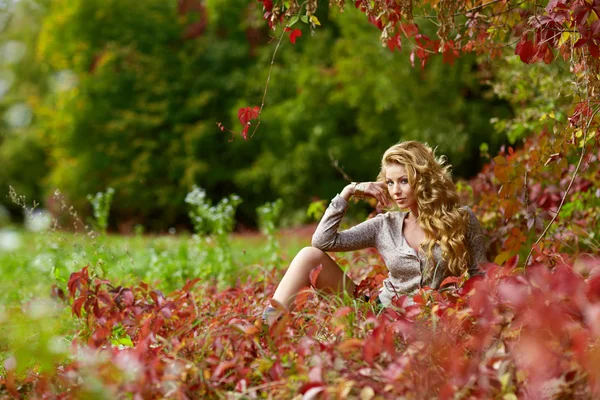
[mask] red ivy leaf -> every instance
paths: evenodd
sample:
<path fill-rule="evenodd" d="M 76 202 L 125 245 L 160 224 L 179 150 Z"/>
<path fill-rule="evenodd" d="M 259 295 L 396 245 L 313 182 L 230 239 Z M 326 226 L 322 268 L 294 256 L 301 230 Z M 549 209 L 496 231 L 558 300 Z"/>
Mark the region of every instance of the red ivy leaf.
<path fill-rule="evenodd" d="M 587 289 L 586 293 L 589 300 L 592 301 L 599 301 L 600 299 L 600 274 L 596 274 L 596 275 L 589 279 L 587 283 Z"/>
<path fill-rule="evenodd" d="M 443 56 L 443 62 L 452 65 L 457 57 L 459 56 L 459 51 L 455 48 L 454 41 L 450 41 L 445 43 L 442 50 Z"/>
<path fill-rule="evenodd" d="M 300 29 L 294 29 L 290 34 L 290 35 L 289 39 L 292 44 L 295 44 L 296 42 L 297 37 L 299 37 L 303 34 L 302 33 Z"/>
<path fill-rule="evenodd" d="M 334 313 L 334 317 L 339 318 L 340 318 L 348 314 L 353 311 L 352 307 L 347 306 L 343 307 Z"/>
<path fill-rule="evenodd" d="M 187 293 L 188 292 L 200 281 L 200 278 L 196 278 L 192 280 L 191 280 L 186 283 L 182 289 L 182 291 Z"/>
<path fill-rule="evenodd" d="M 134 301 L 134 297 L 132 291 L 129 289 L 125 289 L 122 293 L 122 302 L 121 304 L 126 307 L 133 305 Z"/>
<path fill-rule="evenodd" d="M 389 49 L 393 52 L 397 47 L 400 52 L 402 48 L 402 44 L 401 39 L 399 34 L 397 34 L 391 38 L 387 41 L 387 45 Z"/>
<path fill-rule="evenodd" d="M 70 297 L 74 297 L 77 289 L 79 288 L 82 281 L 87 285 L 89 283 L 89 279 L 88 266 L 86 266 L 79 272 L 72 273 L 68 282 L 68 288 L 70 295 Z"/>
<path fill-rule="evenodd" d="M 248 107 L 238 109 L 238 118 L 240 122 L 243 126 L 242 133 L 244 140 L 247 140 L 247 134 L 252 120 L 258 118 L 260 109 L 257 105 L 253 107 Z"/>
<path fill-rule="evenodd" d="M 276 361 L 272 367 L 269 372 L 270 377 L 274 380 L 278 380 L 284 375 L 284 371 L 280 361 Z"/>
<path fill-rule="evenodd" d="M 212 378 L 217 379 L 223 375 L 225 371 L 226 371 L 232 368 L 235 368 L 237 364 L 235 361 L 223 361 L 214 370 Z"/>
<path fill-rule="evenodd" d="M 85 296 L 83 296 L 78 298 L 73 302 L 72 309 L 73 313 L 78 317 L 81 318 L 81 310 L 82 306 L 86 299 Z"/>
<path fill-rule="evenodd" d="M 257 106 L 253 106 L 255 107 L 250 107 L 240 108 L 238 111 L 238 118 L 239 120 L 242 125 L 247 125 L 253 119 L 259 118 L 258 117 L 259 107 Z"/>
<path fill-rule="evenodd" d="M 263 3 L 263 9 L 266 11 L 271 11 L 273 8 L 273 4 L 272 0 L 260 0 L 258 1 Z"/>
<path fill-rule="evenodd" d="M 533 62 L 536 56 L 536 52 L 533 44 L 529 39 L 528 41 L 527 35 L 522 35 L 521 39 L 517 45 L 515 50 L 515 54 L 519 56 L 522 62 L 529 64 Z"/>
<path fill-rule="evenodd" d="M 316 288 L 317 279 L 323 267 L 324 266 L 320 265 L 315 268 L 314 268 L 310 271 L 309 276 L 310 283 L 312 287 Z"/>
<path fill-rule="evenodd" d="M 318 365 L 312 367 L 309 372 L 308 374 L 309 382 L 314 382 L 323 383 L 323 370 L 322 366 Z"/>
<path fill-rule="evenodd" d="M 302 290 L 296 295 L 295 300 L 295 308 L 300 310 L 303 309 L 307 301 L 313 297 L 313 291 L 309 288 L 304 289 L 306 290 Z"/>
<path fill-rule="evenodd" d="M 303 385 L 300 389 L 300 393 L 303 394 L 302 400 L 311 400 L 319 398 L 318 395 L 326 389 L 326 385 L 322 383 L 318 382 L 310 382 Z"/>
<path fill-rule="evenodd" d="M 450 276 L 450 277 L 445 278 L 441 284 L 440 283 L 440 288 L 448 284 L 454 284 L 458 282 L 459 281 L 459 277 L 454 276 Z"/>
<path fill-rule="evenodd" d="M 412 37 L 418 34 L 419 30 L 417 25 L 413 23 L 402 23 L 404 24 L 400 24 L 400 29 L 405 35 L 408 38 Z"/>

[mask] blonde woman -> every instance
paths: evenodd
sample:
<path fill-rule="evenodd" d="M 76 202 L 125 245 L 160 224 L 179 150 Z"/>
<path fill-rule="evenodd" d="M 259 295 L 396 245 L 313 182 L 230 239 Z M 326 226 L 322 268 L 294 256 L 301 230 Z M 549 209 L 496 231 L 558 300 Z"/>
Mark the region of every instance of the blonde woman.
<path fill-rule="evenodd" d="M 303 248 L 294 258 L 272 298 L 289 309 L 295 296 L 303 288 L 309 286 L 309 273 L 314 268 L 323 265 L 316 283 L 317 289 L 338 293 L 344 290 L 353 295 L 355 285 L 327 253 L 355 250 L 372 247 L 379 251 L 389 271 L 376 301 L 385 307 L 390 305 L 395 296 L 415 294 L 419 288 L 426 286 L 437 289 L 446 277 L 461 275 L 465 270 L 472 276 L 480 273 L 477 265 L 485 261 L 484 237 L 479 222 L 470 208 L 461 206 L 444 157 L 436 158 L 433 150 L 427 145 L 414 141 L 406 141 L 390 147 L 383 155 L 380 172 L 375 182 L 350 183 L 331 201 L 312 238 L 312 247 Z M 347 230 L 338 232 L 339 226 L 353 196 L 372 197 L 386 207 L 398 206 L 399 211 L 390 211 L 379 215 Z M 263 314 L 263 320 L 271 324 L 277 317 L 277 309 L 268 305 Z"/>

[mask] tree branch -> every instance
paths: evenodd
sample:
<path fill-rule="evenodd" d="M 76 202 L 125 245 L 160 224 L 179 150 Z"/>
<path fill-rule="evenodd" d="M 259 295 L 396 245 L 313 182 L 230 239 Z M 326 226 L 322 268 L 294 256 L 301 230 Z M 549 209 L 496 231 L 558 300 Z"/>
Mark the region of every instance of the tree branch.
<path fill-rule="evenodd" d="M 593 113 L 588 121 L 584 131 L 583 132 L 583 144 L 579 160 L 575 170 L 567 188 L 562 198 L 560 203 L 554 216 L 545 229 L 541 235 L 534 244 L 531 249 L 525 261 L 524 266 L 525 268 L 527 266 L 532 255 L 535 246 L 543 239 L 558 216 L 562 207 L 577 176 L 583 160 L 586 153 L 586 149 L 587 133 L 596 115 L 600 110 L 599 106 Z"/>
<path fill-rule="evenodd" d="M 269 69 L 261 104 L 258 115 L 257 123 L 250 137 L 253 137 L 259 126 L 261 121 L 260 118 L 263 109 L 265 105 L 266 98 L 268 91 L 268 89 L 272 74 L 272 70 L 274 65 L 275 58 L 284 36 L 286 31 L 284 27 L 280 36 L 273 54 Z M 288 27 L 286 24 L 286 28 Z"/>
<path fill-rule="evenodd" d="M 328 155 L 330 159 L 331 163 L 331 164 L 336 170 L 342 174 L 343 178 L 349 182 L 353 182 L 354 180 L 349 177 L 346 173 L 339 165 L 339 164 L 338 160 L 334 158 L 330 148 L 328 151 Z"/>

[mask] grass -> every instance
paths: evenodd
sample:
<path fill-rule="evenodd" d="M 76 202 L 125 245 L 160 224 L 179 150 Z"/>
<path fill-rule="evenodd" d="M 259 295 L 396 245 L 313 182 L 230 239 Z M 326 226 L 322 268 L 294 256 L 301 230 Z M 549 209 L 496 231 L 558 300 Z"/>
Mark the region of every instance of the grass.
<path fill-rule="evenodd" d="M 217 262 L 210 259 L 211 254 L 201 254 L 210 246 L 188 234 L 156 236 L 131 236 L 109 235 L 92 238 L 79 234 L 52 231 L 37 233 L 19 230 L 13 232 L 19 236 L 20 246 L 12 251 L 0 250 L 0 306 L 7 307 L 18 305 L 37 297 L 50 295 L 53 284 L 65 289 L 69 275 L 87 265 L 101 277 L 110 280 L 116 285 L 126 285 L 142 280 L 165 292 L 169 292 L 182 286 L 186 280 L 198 277 L 210 278 L 204 269 L 207 264 Z M 273 256 L 265 252 L 265 236 L 258 234 L 231 235 L 230 250 L 237 268 L 236 275 L 242 279 L 259 276 L 263 270 L 264 260 Z M 310 242 L 310 236 L 287 231 L 277 235 L 282 247 L 276 267 L 283 268 L 298 250 Z"/>
<path fill-rule="evenodd" d="M 61 290 L 66 295 L 69 275 L 87 266 L 98 276 L 109 281 L 114 286 L 136 286 L 141 280 L 166 294 L 183 286 L 187 280 L 199 277 L 226 287 L 227 283 L 217 281 L 207 265 L 218 268 L 218 260 L 213 259 L 216 253 L 210 251 L 210 243 L 188 234 L 172 235 L 142 235 L 134 236 L 104 235 L 93 237 L 85 235 L 58 231 L 32 232 L 20 229 L 4 229 L 4 233 L 9 232 L 12 239 L 11 250 L 6 249 L 6 243 L 0 243 L 0 377 L 4 373 L 3 365 L 13 356 L 27 364 L 26 368 L 52 369 L 58 360 L 71 358 L 68 349 L 81 322 L 73 317 L 69 306 L 64 302 L 52 300 Z M 274 254 L 266 248 L 266 236 L 259 234 L 230 235 L 229 250 L 235 265 L 234 276 L 228 277 L 229 282 L 252 280 L 260 282 L 265 274 L 275 268 L 282 270 L 300 249 L 310 243 L 310 231 L 280 231 L 276 235 L 281 248 L 274 259 Z M 0 235 L 0 240 L 7 240 L 6 236 Z"/>

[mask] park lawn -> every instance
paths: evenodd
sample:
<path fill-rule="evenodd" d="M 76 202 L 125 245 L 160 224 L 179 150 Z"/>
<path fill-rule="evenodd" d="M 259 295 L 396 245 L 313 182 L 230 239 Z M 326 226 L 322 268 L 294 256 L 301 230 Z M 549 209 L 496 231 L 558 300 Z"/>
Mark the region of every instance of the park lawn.
<path fill-rule="evenodd" d="M 13 250 L 0 250 L 0 373 L 3 369 L 1 364 L 14 354 L 32 368 L 51 369 L 74 338 L 81 324 L 73 315 L 69 306 L 67 285 L 70 275 L 88 266 L 92 274 L 110 283 L 112 287 L 131 287 L 143 282 L 166 294 L 181 288 L 187 281 L 197 278 L 219 285 L 224 290 L 231 284 L 218 281 L 204 269 L 206 263 L 216 263 L 211 259 L 212 253 L 202 253 L 210 244 L 187 233 L 175 235 L 148 235 L 126 236 L 110 234 L 97 236 L 58 231 L 32 232 L 20 229 L 10 230 Z M 256 232 L 230 235 L 229 250 L 236 267 L 235 276 L 229 277 L 228 282 L 260 281 L 275 268 L 281 271 L 299 249 L 309 244 L 312 230 L 290 229 L 276 233 L 275 238 L 280 248 L 276 255 L 266 247 L 266 236 Z M 52 348 L 58 349 L 54 354 Z"/>
<path fill-rule="evenodd" d="M 102 278 L 110 280 L 113 285 L 128 285 L 144 281 L 165 292 L 169 292 L 183 286 L 187 280 L 205 276 L 202 263 L 207 259 L 200 259 L 199 250 L 208 247 L 207 243 L 198 241 L 190 234 L 166 235 L 141 235 L 135 236 L 109 235 L 96 237 L 68 232 L 31 232 L 19 230 L 12 232 L 19 237 L 19 247 L 11 251 L 0 250 L 0 306 L 9 307 L 21 304 L 37 297 L 50 295 L 54 285 L 65 290 L 70 275 L 88 265 Z M 273 254 L 266 254 L 266 238 L 258 232 L 230 235 L 230 251 L 237 267 L 236 278 L 243 279 L 259 276 L 266 259 L 273 260 Z M 281 247 L 272 266 L 283 269 L 298 250 L 309 244 L 311 231 L 304 229 L 277 232 L 276 238 Z"/>

